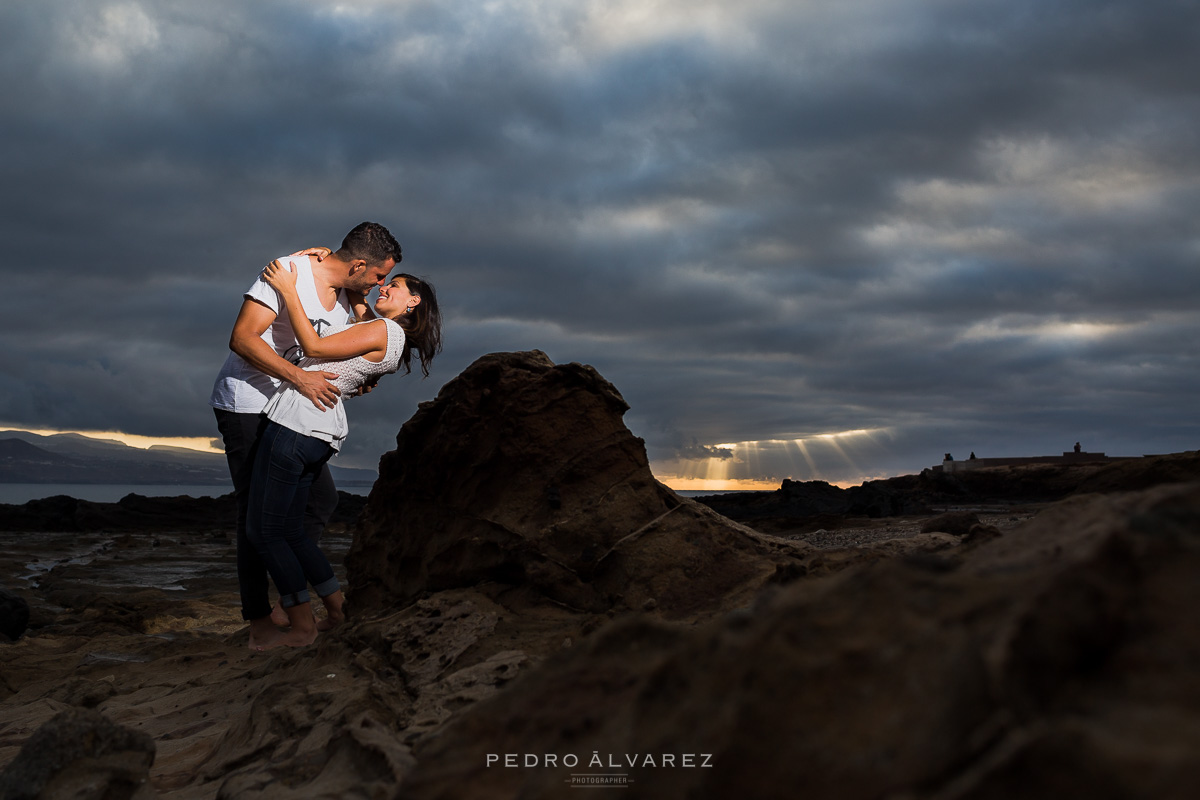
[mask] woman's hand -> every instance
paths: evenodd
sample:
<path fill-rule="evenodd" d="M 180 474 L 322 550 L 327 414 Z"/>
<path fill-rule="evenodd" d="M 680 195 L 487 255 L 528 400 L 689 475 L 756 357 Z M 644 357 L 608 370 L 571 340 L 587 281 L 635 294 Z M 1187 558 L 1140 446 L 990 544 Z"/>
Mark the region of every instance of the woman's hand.
<path fill-rule="evenodd" d="M 265 267 L 262 274 L 263 279 L 280 293 L 295 292 L 297 274 L 289 268 L 283 265 L 278 259 Z"/>
<path fill-rule="evenodd" d="M 290 254 L 290 257 L 313 256 L 320 262 L 330 255 L 332 251 L 330 248 L 318 246 L 319 247 L 312 247 Z"/>

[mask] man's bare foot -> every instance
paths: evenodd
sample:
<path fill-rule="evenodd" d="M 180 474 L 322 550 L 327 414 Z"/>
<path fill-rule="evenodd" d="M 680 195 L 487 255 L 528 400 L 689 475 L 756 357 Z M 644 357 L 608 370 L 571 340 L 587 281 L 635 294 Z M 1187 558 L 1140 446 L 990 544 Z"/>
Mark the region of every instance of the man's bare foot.
<path fill-rule="evenodd" d="M 270 615 L 249 622 L 249 649 L 253 651 L 262 651 L 277 646 L 283 634 L 274 624 Z"/>
<path fill-rule="evenodd" d="M 321 599 L 322 600 L 327 614 L 326 618 L 317 624 L 317 629 L 321 631 L 328 631 L 341 624 L 345 619 L 345 615 L 343 609 L 344 597 L 341 591 L 339 590 Z"/>

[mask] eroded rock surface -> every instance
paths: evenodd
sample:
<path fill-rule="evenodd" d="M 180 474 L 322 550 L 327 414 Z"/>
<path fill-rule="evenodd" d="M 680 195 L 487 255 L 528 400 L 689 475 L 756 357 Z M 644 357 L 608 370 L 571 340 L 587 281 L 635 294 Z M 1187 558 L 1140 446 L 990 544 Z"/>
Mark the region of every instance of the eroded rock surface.
<path fill-rule="evenodd" d="M 1117 497 L 1087 497 L 1057 505 L 1023 528 L 971 550 L 955 563 L 894 560 L 819 580 L 800 581 L 763 598 L 755 608 L 691 630 L 638 619 L 605 629 L 579 649 L 561 654 L 492 699 L 468 710 L 416 751 L 418 765 L 396 795 L 408 798 L 552 798 L 575 773 L 625 774 L 632 797 L 666 798 L 1063 797 L 1187 797 L 1200 783 L 1200 678 L 1193 667 L 1200 652 L 1200 626 L 1190 612 L 1200 599 L 1200 486 L 1192 485 Z M 556 753 L 559 767 L 506 768 L 488 755 Z M 711 768 L 679 768 L 682 753 L 710 754 Z M 560 766 L 567 753 L 581 760 L 577 770 Z M 674 754 L 674 768 L 664 769 L 662 754 Z M 646 754 L 656 755 L 656 766 L 643 766 Z M 603 768 L 587 768 L 595 753 Z M 632 755 L 641 767 L 623 766 Z"/>
<path fill-rule="evenodd" d="M 96 711 L 72 709 L 62 712 L 39 728 L 27 741 L 16 757 L 0 775 L 0 796 L 7 800 L 57 800 L 62 797 L 83 800 L 148 800 L 157 796 L 149 781 L 149 769 L 154 760 L 155 744 L 150 737 L 114 723 Z"/>
<path fill-rule="evenodd" d="M 565 607 L 588 613 L 652 607 L 665 617 L 680 618 L 739 602 L 770 579 L 778 569 L 805 559 L 810 548 L 760 535 L 668 490 L 651 475 L 643 442 L 632 435 L 621 420 L 628 407 L 615 388 L 590 367 L 577 364 L 555 365 L 541 352 L 492 354 L 476 361 L 401 427 L 396 448 L 381 459 L 380 478 L 368 499 L 366 517 L 347 559 L 354 613 L 410 601 L 425 592 L 490 583 L 524 586 Z"/>

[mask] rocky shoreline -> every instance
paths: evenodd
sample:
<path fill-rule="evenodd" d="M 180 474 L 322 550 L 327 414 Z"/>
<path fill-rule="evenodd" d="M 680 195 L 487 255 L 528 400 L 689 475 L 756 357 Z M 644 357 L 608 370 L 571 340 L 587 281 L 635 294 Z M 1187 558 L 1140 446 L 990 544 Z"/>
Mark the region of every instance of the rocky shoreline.
<path fill-rule="evenodd" d="M 326 545 L 348 589 L 349 622 L 306 649 L 250 654 L 237 609 L 230 510 L 124 498 L 121 503 L 0 508 L 0 567 L 8 590 L 29 604 L 28 630 L 0 650 L 0 797 L 285 798 L 555 798 L 598 779 L 643 798 L 820 798 L 1185 797 L 1200 780 L 1200 682 L 1193 670 L 1200 634 L 1191 614 L 1200 598 L 1200 471 L 1196 452 L 1069 473 L 1021 467 L 955 482 L 925 474 L 849 489 L 786 483 L 779 492 L 698 502 L 677 496 L 651 477 L 642 444 L 623 425 L 624 399 L 593 369 L 531 352 L 482 357 L 402 427 L 370 496 L 327 535 Z"/>
<path fill-rule="evenodd" d="M 93 502 L 62 495 L 28 501 L 19 505 L 0 504 L 0 530 L 35 532 L 136 532 L 195 531 L 226 532 L 237 511 L 232 493 L 214 497 L 150 497 L 131 492 L 116 503 Z M 343 529 L 355 523 L 365 504 L 365 497 L 339 491 L 339 503 L 329 524 L 335 529 Z"/>

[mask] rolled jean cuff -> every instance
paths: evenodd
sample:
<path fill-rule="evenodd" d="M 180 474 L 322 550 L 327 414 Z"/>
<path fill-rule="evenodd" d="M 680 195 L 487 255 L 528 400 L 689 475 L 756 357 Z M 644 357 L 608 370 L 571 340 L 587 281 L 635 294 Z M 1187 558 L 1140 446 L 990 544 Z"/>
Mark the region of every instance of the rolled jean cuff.
<path fill-rule="evenodd" d="M 340 584 L 335 576 L 313 587 L 316 594 L 322 598 L 326 597 L 340 590 Z"/>
<path fill-rule="evenodd" d="M 244 606 L 241 614 L 243 621 L 251 621 L 270 616 L 272 612 L 273 608 L 269 602 L 264 605 L 256 603 L 248 606 Z"/>
<path fill-rule="evenodd" d="M 310 602 L 310 596 L 307 588 L 291 594 L 281 594 L 280 599 L 280 605 L 284 608 L 290 608 L 297 605 Z"/>

